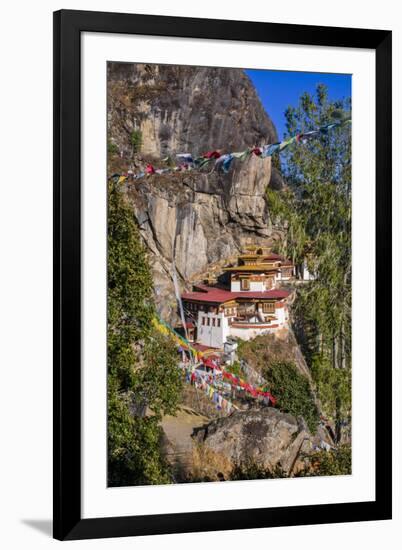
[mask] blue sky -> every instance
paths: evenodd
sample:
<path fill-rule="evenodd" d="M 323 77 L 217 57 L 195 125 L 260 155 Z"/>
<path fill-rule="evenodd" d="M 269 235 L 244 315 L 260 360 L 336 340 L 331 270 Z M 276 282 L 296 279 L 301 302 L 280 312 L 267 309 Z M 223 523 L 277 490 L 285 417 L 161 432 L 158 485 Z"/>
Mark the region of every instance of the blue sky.
<path fill-rule="evenodd" d="M 284 113 L 286 108 L 290 105 L 295 106 L 301 94 L 306 91 L 313 94 L 318 83 L 322 83 L 328 86 L 329 99 L 339 99 L 346 98 L 351 96 L 351 75 L 322 73 L 314 73 L 283 71 L 253 70 L 250 69 L 245 71 L 253 82 L 265 109 L 274 123 L 277 129 L 279 139 L 282 139 L 285 131 L 285 120 Z"/>

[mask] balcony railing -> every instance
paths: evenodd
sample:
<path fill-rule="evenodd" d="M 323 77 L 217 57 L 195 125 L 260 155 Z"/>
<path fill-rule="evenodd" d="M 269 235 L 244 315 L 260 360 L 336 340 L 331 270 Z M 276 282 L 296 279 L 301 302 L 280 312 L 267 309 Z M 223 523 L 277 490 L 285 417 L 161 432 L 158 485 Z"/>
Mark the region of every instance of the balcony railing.
<path fill-rule="evenodd" d="M 258 320 L 258 321 L 247 318 L 242 317 L 238 317 L 234 318 L 229 322 L 229 326 L 235 326 L 239 327 L 244 326 L 251 327 L 255 327 L 255 328 L 267 326 L 268 327 L 271 325 L 276 324 L 277 318 L 270 315 L 265 321 Z"/>

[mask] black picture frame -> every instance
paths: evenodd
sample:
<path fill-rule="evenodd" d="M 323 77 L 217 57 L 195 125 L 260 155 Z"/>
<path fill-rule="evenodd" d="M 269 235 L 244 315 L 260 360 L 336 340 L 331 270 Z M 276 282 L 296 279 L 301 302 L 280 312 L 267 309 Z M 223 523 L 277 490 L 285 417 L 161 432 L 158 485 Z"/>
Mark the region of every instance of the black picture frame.
<path fill-rule="evenodd" d="M 391 519 L 392 510 L 391 467 L 391 273 L 391 44 L 391 31 L 204 19 L 62 10 L 54 13 L 54 526 L 53 537 L 63 540 L 266 527 Z M 80 40 L 82 32 L 133 34 L 305 45 L 374 49 L 376 57 L 376 356 L 376 395 L 382 397 L 376 408 L 376 501 L 333 504 L 137 516 L 82 519 L 81 510 L 81 223 L 81 104 L 81 58 Z"/>

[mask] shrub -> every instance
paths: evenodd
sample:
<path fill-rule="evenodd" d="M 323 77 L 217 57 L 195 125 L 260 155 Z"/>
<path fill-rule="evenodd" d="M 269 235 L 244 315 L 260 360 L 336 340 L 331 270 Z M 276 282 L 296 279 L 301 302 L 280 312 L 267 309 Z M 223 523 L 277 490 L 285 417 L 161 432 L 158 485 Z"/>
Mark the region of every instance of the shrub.
<path fill-rule="evenodd" d="M 318 411 L 307 378 L 300 374 L 295 365 L 289 362 L 279 362 L 273 364 L 264 370 L 263 374 L 268 383 L 271 392 L 277 400 L 276 406 L 281 410 L 297 417 L 300 416 L 304 418 L 310 430 L 314 433 L 316 429 L 319 419 Z"/>
<path fill-rule="evenodd" d="M 131 133 L 130 137 L 130 141 L 133 151 L 133 153 L 137 153 L 140 152 L 142 145 L 142 135 L 141 131 L 137 130 L 133 130 Z"/>
<path fill-rule="evenodd" d="M 330 452 L 324 451 L 318 451 L 308 458 L 311 465 L 310 469 L 299 473 L 299 477 L 316 476 L 348 475 L 352 474 L 352 467 L 351 446 L 343 445 L 338 448 Z"/>
<path fill-rule="evenodd" d="M 108 143 L 108 151 L 109 155 L 116 155 L 118 152 L 118 146 L 114 143 L 110 141 Z"/>
<path fill-rule="evenodd" d="M 243 375 L 239 361 L 234 361 L 232 365 L 228 365 L 226 368 L 226 372 L 227 371 L 238 377 L 242 377 Z"/>
<path fill-rule="evenodd" d="M 230 473 L 229 479 L 233 481 L 238 480 L 249 480 L 266 479 L 285 478 L 289 477 L 287 473 L 278 465 L 273 468 L 268 468 L 251 461 L 246 461 L 234 465 L 232 470 Z"/>
<path fill-rule="evenodd" d="M 168 483 L 172 481 L 171 473 L 162 451 L 162 431 L 159 423 L 164 414 L 175 414 L 183 385 L 177 365 L 177 354 L 175 345 L 169 337 L 153 330 L 153 320 L 155 316 L 155 306 L 153 302 L 153 282 L 145 247 L 141 241 L 138 227 L 135 223 L 131 206 L 117 184 L 110 179 L 108 187 L 108 339 L 107 343 L 108 361 L 108 481 L 111 486 L 154 484 Z M 153 414 L 142 416 L 135 412 L 147 407 Z"/>

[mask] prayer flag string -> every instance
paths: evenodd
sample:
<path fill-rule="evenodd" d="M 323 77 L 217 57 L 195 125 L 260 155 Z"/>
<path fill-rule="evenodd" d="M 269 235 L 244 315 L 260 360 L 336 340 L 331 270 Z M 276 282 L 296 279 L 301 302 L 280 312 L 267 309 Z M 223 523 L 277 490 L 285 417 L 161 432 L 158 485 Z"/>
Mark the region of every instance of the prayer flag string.
<path fill-rule="evenodd" d="M 155 175 L 193 170 L 200 170 L 204 167 L 214 163 L 213 170 L 220 170 L 224 173 L 228 173 L 234 160 L 244 161 L 253 155 L 263 159 L 270 157 L 276 153 L 280 153 L 292 144 L 306 143 L 315 138 L 321 134 L 327 135 L 330 130 L 343 125 L 351 123 L 351 118 L 327 124 L 315 130 L 310 131 L 297 134 L 281 142 L 255 147 L 250 147 L 243 151 L 238 152 L 224 153 L 217 149 L 208 151 L 200 156 L 196 157 L 190 153 L 178 153 L 174 155 L 176 163 L 171 156 L 167 156 L 160 161 L 168 166 L 164 168 L 156 168 L 150 163 L 146 164 L 145 171 L 141 171 L 135 174 L 130 170 L 124 174 L 113 174 L 109 179 L 115 179 L 117 183 L 122 184 L 129 180 L 136 180 Z"/>

